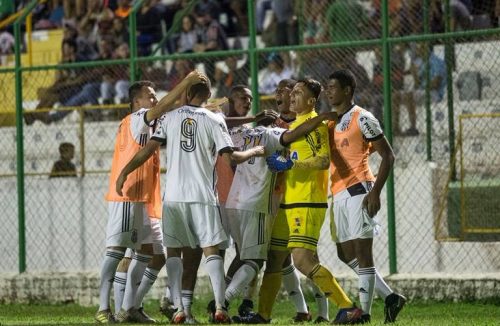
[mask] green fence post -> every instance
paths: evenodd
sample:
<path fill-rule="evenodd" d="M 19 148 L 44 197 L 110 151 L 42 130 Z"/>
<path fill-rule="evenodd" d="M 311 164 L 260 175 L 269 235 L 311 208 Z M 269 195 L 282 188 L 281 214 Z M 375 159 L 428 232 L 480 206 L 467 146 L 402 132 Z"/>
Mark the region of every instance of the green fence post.
<path fill-rule="evenodd" d="M 456 180 L 457 178 L 455 165 L 453 163 L 453 154 L 455 151 L 455 130 L 454 117 L 453 84 L 453 68 L 454 64 L 453 62 L 454 58 L 453 54 L 454 48 L 454 38 L 448 38 L 445 42 L 445 58 L 447 78 L 447 93 L 449 137 L 449 161 L 451 172 L 451 180 Z M 445 0 L 445 32 L 448 33 L 450 32 L 450 20 L 451 16 L 450 9 L 450 0 Z"/>
<path fill-rule="evenodd" d="M 22 72 L 21 65 L 21 46 L 22 42 L 21 33 L 21 23 L 37 4 L 37 0 L 33 0 L 24 10 L 20 17 L 17 18 L 14 23 L 14 30 L 15 42 L 14 46 L 15 54 L 15 87 L 16 109 L 16 154 L 17 158 L 16 162 L 17 166 L 18 222 L 18 235 L 19 246 L 18 250 L 19 258 L 19 272 L 22 273 L 26 271 L 26 237 L 25 220 L 24 165 L 23 120 Z"/>
<path fill-rule="evenodd" d="M 382 0 L 382 39 L 383 69 L 384 81 L 383 85 L 384 105 L 384 115 L 385 133 L 388 140 L 392 145 L 392 118 L 391 77 L 391 46 L 393 45 L 388 42 L 389 34 L 389 21 L 388 0 Z M 397 262 L 396 239 L 395 211 L 394 188 L 394 178 L 393 171 L 391 171 L 388 177 L 386 185 L 387 193 L 388 234 L 389 256 L 389 268 L 391 274 L 397 273 Z"/>
<path fill-rule="evenodd" d="M 260 98 L 258 90 L 258 68 L 257 63 L 256 40 L 255 12 L 255 1 L 247 0 L 248 12 L 248 22 L 250 38 L 249 39 L 249 52 L 251 79 L 251 88 L 254 99 L 252 102 L 252 113 L 255 114 L 259 111 L 259 104 Z"/>
<path fill-rule="evenodd" d="M 430 64 L 429 58 L 424 62 L 425 66 L 425 79 L 426 83 L 425 90 L 425 99 L 426 125 L 426 148 L 427 160 L 430 161 L 432 160 L 432 117 L 430 97 Z M 425 0 L 423 8 L 424 20 L 424 34 L 429 34 L 429 0 Z"/>
<path fill-rule="evenodd" d="M 142 6 L 143 0 L 136 0 L 129 14 L 128 21 L 129 19 L 129 30 L 130 64 L 130 81 L 135 82 L 138 76 L 137 69 L 137 40 L 136 29 L 137 27 L 136 16 L 138 9 Z"/>

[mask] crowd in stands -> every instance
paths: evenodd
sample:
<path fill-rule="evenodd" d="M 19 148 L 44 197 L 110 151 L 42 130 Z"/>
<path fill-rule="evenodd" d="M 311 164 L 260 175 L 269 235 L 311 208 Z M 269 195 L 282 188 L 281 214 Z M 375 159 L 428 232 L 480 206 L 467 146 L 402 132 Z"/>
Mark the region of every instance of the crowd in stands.
<path fill-rule="evenodd" d="M 137 33 L 138 55 L 143 56 L 155 55 L 157 48 L 163 53 L 194 53 L 242 48 L 242 38 L 249 36 L 247 0 L 145 0 L 137 14 Z M 256 31 L 265 46 L 276 46 L 349 41 L 381 37 L 381 0 L 313 0 L 309 1 L 285 0 L 256 0 Z M 39 4 L 33 14 L 33 29 L 63 28 L 64 32 L 61 63 L 127 58 L 129 54 L 128 18 L 133 0 L 48 0 Z M 379 118 L 382 105 L 381 94 L 381 71 L 380 52 L 376 53 L 371 80 L 365 68 L 357 63 L 354 52 L 322 49 L 295 53 L 273 53 L 260 57 L 259 90 L 260 94 L 272 94 L 278 80 L 307 74 L 321 81 L 325 71 L 332 71 L 334 67 L 347 67 L 356 73 L 361 85 L 358 95 L 360 103 L 372 108 Z M 39 108 L 94 104 L 127 103 L 128 66 L 110 66 L 102 68 L 60 71 L 53 85 L 40 91 Z M 249 83 L 249 58 L 233 56 L 228 58 L 183 60 L 141 66 L 141 78 L 153 80 L 162 90 L 169 91 L 200 63 L 216 89 L 216 96 L 225 96 L 233 85 Z M 450 0 L 451 30 L 497 27 L 500 10 L 500 0 Z M 390 35 L 397 36 L 424 33 L 423 10 L 420 0 L 390 0 L 389 5 Z M 416 90 L 423 88 L 418 72 L 421 68 L 417 48 L 397 46 L 392 49 L 393 84 L 401 86 L 405 73 L 414 76 Z M 444 32 L 444 1 L 429 0 L 431 33 Z M 420 101 L 398 88 L 394 106 L 406 106 L 413 122 L 414 104 Z M 12 53 L 14 40 L 8 27 L 0 31 L 0 56 Z M 35 118 L 47 123 L 62 119 L 69 111 L 34 114 L 26 120 L 31 124 Z M 30 1 L 1 1 L 0 16 L 5 18 Z M 433 97 L 433 101 L 440 101 L 446 80 L 442 79 L 432 85 L 439 96 Z M 405 68 L 404 53 L 410 53 L 412 60 L 411 69 Z M 88 112 L 89 119 L 103 119 L 101 111 Z M 430 51 L 434 67 L 441 66 L 441 58 L 434 57 Z M 409 135 L 418 134 L 412 121 Z M 440 67 L 431 71 L 438 75 L 444 73 Z M 299 29 L 299 18 L 304 25 Z"/>

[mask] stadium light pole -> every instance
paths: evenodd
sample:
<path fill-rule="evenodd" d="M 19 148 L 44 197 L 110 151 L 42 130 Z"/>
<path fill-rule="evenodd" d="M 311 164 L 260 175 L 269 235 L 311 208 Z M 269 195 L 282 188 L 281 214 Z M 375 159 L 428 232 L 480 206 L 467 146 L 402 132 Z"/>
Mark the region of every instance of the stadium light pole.
<path fill-rule="evenodd" d="M 17 174 L 18 216 L 18 236 L 19 246 L 18 250 L 19 256 L 19 272 L 22 273 L 26 271 L 26 237 L 25 220 L 24 165 L 23 120 L 23 107 L 22 84 L 21 49 L 22 38 L 21 37 L 21 23 L 37 4 L 37 0 L 32 0 L 30 4 L 24 8 L 23 13 L 14 21 L 14 30 L 15 42 L 14 46 L 15 54 L 15 87 L 16 109 L 16 152 L 17 158 L 16 162 Z"/>

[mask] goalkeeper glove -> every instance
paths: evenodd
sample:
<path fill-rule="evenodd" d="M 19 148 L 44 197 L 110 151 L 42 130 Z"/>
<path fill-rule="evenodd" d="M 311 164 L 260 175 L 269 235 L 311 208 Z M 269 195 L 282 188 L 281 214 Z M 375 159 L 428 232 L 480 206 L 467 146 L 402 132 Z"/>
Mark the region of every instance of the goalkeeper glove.
<path fill-rule="evenodd" d="M 268 167 L 272 172 L 282 172 L 288 170 L 292 168 L 294 163 L 293 162 L 290 158 L 287 158 L 283 156 L 278 153 L 275 153 L 270 156 L 267 157 L 266 160 Z"/>

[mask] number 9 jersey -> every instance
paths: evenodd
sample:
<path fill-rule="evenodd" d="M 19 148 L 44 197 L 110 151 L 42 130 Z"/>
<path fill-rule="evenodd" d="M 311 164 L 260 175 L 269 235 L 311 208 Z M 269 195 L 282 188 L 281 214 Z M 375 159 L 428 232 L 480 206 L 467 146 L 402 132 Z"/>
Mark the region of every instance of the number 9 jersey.
<path fill-rule="evenodd" d="M 219 153 L 232 152 L 233 145 L 224 120 L 219 116 L 204 108 L 191 106 L 183 106 L 164 115 L 160 118 L 158 127 L 151 139 L 166 143 L 166 162 L 167 166 L 165 191 L 163 200 L 169 202 L 192 202 L 217 205 L 215 162 Z"/>

